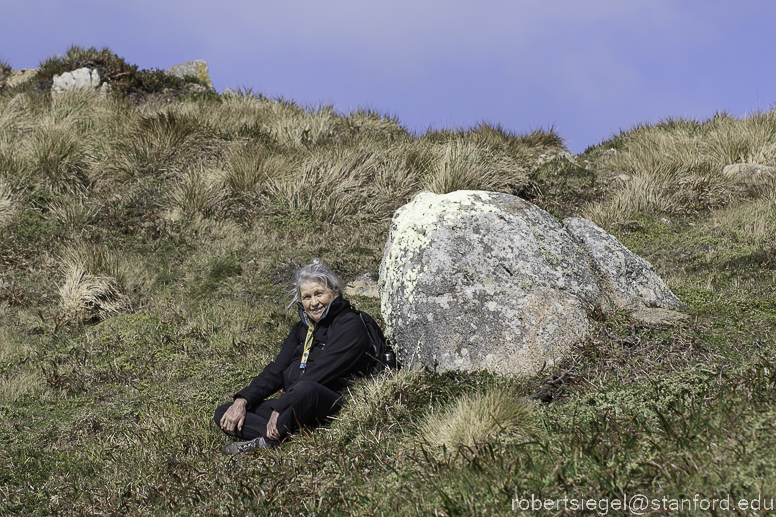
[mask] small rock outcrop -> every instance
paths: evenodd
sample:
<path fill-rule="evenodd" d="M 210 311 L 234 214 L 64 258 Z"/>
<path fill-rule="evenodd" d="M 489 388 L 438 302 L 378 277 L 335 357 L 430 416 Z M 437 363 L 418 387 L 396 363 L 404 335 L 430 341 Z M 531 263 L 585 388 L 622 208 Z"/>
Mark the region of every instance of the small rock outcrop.
<path fill-rule="evenodd" d="M 423 192 L 395 213 L 382 263 L 379 282 L 382 312 L 388 334 L 403 365 L 413 367 L 425 366 L 437 372 L 452 370 L 485 370 L 505 374 L 531 374 L 564 358 L 573 344 L 581 340 L 591 327 L 587 312 L 597 305 L 605 309 L 609 303 L 634 311 L 661 307 L 665 310 L 681 306 L 681 302 L 663 285 L 652 267 L 588 220 L 569 219 L 565 227 L 552 216 L 527 201 L 503 193 L 460 191 L 442 195 Z"/>
<path fill-rule="evenodd" d="M 776 169 L 771 167 L 754 164 L 737 163 L 725 166 L 723 169 L 723 175 L 731 179 L 748 187 L 757 187 L 773 180 L 776 176 Z"/>
<path fill-rule="evenodd" d="M 195 60 L 170 67 L 166 72 L 167 74 L 182 78 L 186 76 L 194 77 L 200 80 L 211 90 L 215 90 L 210 77 L 207 63 L 203 60 Z"/>
<path fill-rule="evenodd" d="M 378 285 L 378 271 L 371 271 L 361 275 L 354 280 L 348 283 L 344 290 L 344 294 L 347 296 L 359 296 L 375 298 L 379 298 Z"/>
<path fill-rule="evenodd" d="M 53 82 L 51 90 L 52 94 L 61 94 L 78 89 L 97 89 L 100 85 L 100 77 L 99 73 L 95 68 L 94 70 L 84 67 L 70 72 L 66 72 L 60 75 L 54 75 Z"/>

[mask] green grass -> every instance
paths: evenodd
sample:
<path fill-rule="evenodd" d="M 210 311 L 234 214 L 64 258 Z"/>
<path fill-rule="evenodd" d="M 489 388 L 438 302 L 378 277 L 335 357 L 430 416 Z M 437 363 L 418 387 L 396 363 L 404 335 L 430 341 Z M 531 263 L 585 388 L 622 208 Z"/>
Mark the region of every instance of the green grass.
<path fill-rule="evenodd" d="M 770 111 L 739 120 L 723 114 L 706 121 L 673 119 L 623 132 L 569 161 L 555 128 L 516 134 L 488 124 L 412 136 L 394 118 L 363 109 L 342 115 L 329 107 L 303 109 L 294 103 L 249 92 L 230 98 L 182 95 L 173 102 L 146 93 L 176 86 L 158 74 L 140 75 L 149 88 L 129 84 L 107 100 L 80 94 L 53 101 L 33 88 L 0 93 L 0 423 L 0 515 L 426 515 L 508 515 L 515 497 L 611 499 L 640 492 L 651 497 L 776 497 L 774 368 L 776 309 L 776 211 L 772 184 L 749 185 L 722 176 L 723 165 L 739 161 L 771 165 L 776 119 Z M 348 405 L 329 426 L 301 434 L 281 450 L 255 451 L 236 461 L 219 455 L 225 438 L 210 420 L 215 406 L 227 400 L 274 357 L 296 315 L 284 309 L 289 275 L 313 257 L 321 257 L 347 281 L 379 268 L 392 212 L 423 189 L 489 188 L 524 196 L 559 218 L 589 214 L 635 252 L 649 260 L 689 308 L 690 319 L 674 327 L 640 326 L 625 314 L 591 311 L 595 327 L 562 364 L 531 377 L 510 380 L 483 372 L 435 374 L 406 371 L 355 384 L 347 394 Z M 60 296 L 67 264 L 80 265 L 90 275 L 108 277 L 131 299 L 133 310 L 94 324 L 65 321 Z M 77 49 L 45 63 L 38 79 L 91 63 L 109 74 L 138 70 L 107 50 Z M 495 403 L 506 414 L 471 440 L 462 414 L 485 410 L 493 392 L 510 400 Z M 378 300 L 356 297 L 352 303 L 381 320 Z"/>

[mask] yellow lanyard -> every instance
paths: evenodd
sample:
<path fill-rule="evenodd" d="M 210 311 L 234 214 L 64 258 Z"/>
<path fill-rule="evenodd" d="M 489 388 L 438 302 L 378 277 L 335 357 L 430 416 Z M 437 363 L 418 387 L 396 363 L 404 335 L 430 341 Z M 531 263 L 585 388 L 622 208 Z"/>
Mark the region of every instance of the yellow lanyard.
<path fill-rule="evenodd" d="M 312 322 L 308 328 L 308 332 L 305 341 L 304 349 L 302 357 L 300 364 L 300 369 L 305 369 L 306 367 L 307 361 L 313 341 L 314 324 L 313 326 Z"/>

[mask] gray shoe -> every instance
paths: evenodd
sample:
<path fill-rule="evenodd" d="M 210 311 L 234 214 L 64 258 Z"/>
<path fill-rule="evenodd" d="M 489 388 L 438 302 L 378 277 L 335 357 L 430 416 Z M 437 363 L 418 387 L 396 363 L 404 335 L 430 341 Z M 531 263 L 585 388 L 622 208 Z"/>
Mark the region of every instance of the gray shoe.
<path fill-rule="evenodd" d="M 263 437 L 260 437 L 255 439 L 247 441 L 233 442 L 226 444 L 221 451 L 224 455 L 233 456 L 244 453 L 255 448 L 263 449 L 268 448 L 275 447 L 275 445 L 267 442 Z"/>

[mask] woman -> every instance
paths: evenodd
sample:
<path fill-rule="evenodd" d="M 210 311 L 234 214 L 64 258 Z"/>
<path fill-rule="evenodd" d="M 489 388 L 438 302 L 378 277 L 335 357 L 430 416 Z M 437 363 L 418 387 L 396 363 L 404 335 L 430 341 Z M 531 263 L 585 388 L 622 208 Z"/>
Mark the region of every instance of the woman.
<path fill-rule="evenodd" d="M 216 409 L 214 420 L 224 432 L 245 440 L 228 444 L 222 450 L 223 454 L 234 455 L 255 448 L 275 447 L 288 435 L 306 424 L 319 423 L 337 412 L 342 405 L 341 394 L 349 378 L 363 376 L 370 364 L 370 341 L 364 324 L 349 302 L 341 297 L 342 282 L 321 260 L 315 259 L 312 263 L 297 271 L 292 288 L 293 299 L 289 307 L 295 303 L 299 306 L 300 321 L 293 326 L 278 356 L 248 386 L 234 395 L 234 402 L 225 404 Z M 279 398 L 270 400 L 265 399 L 283 387 L 284 392 Z"/>

